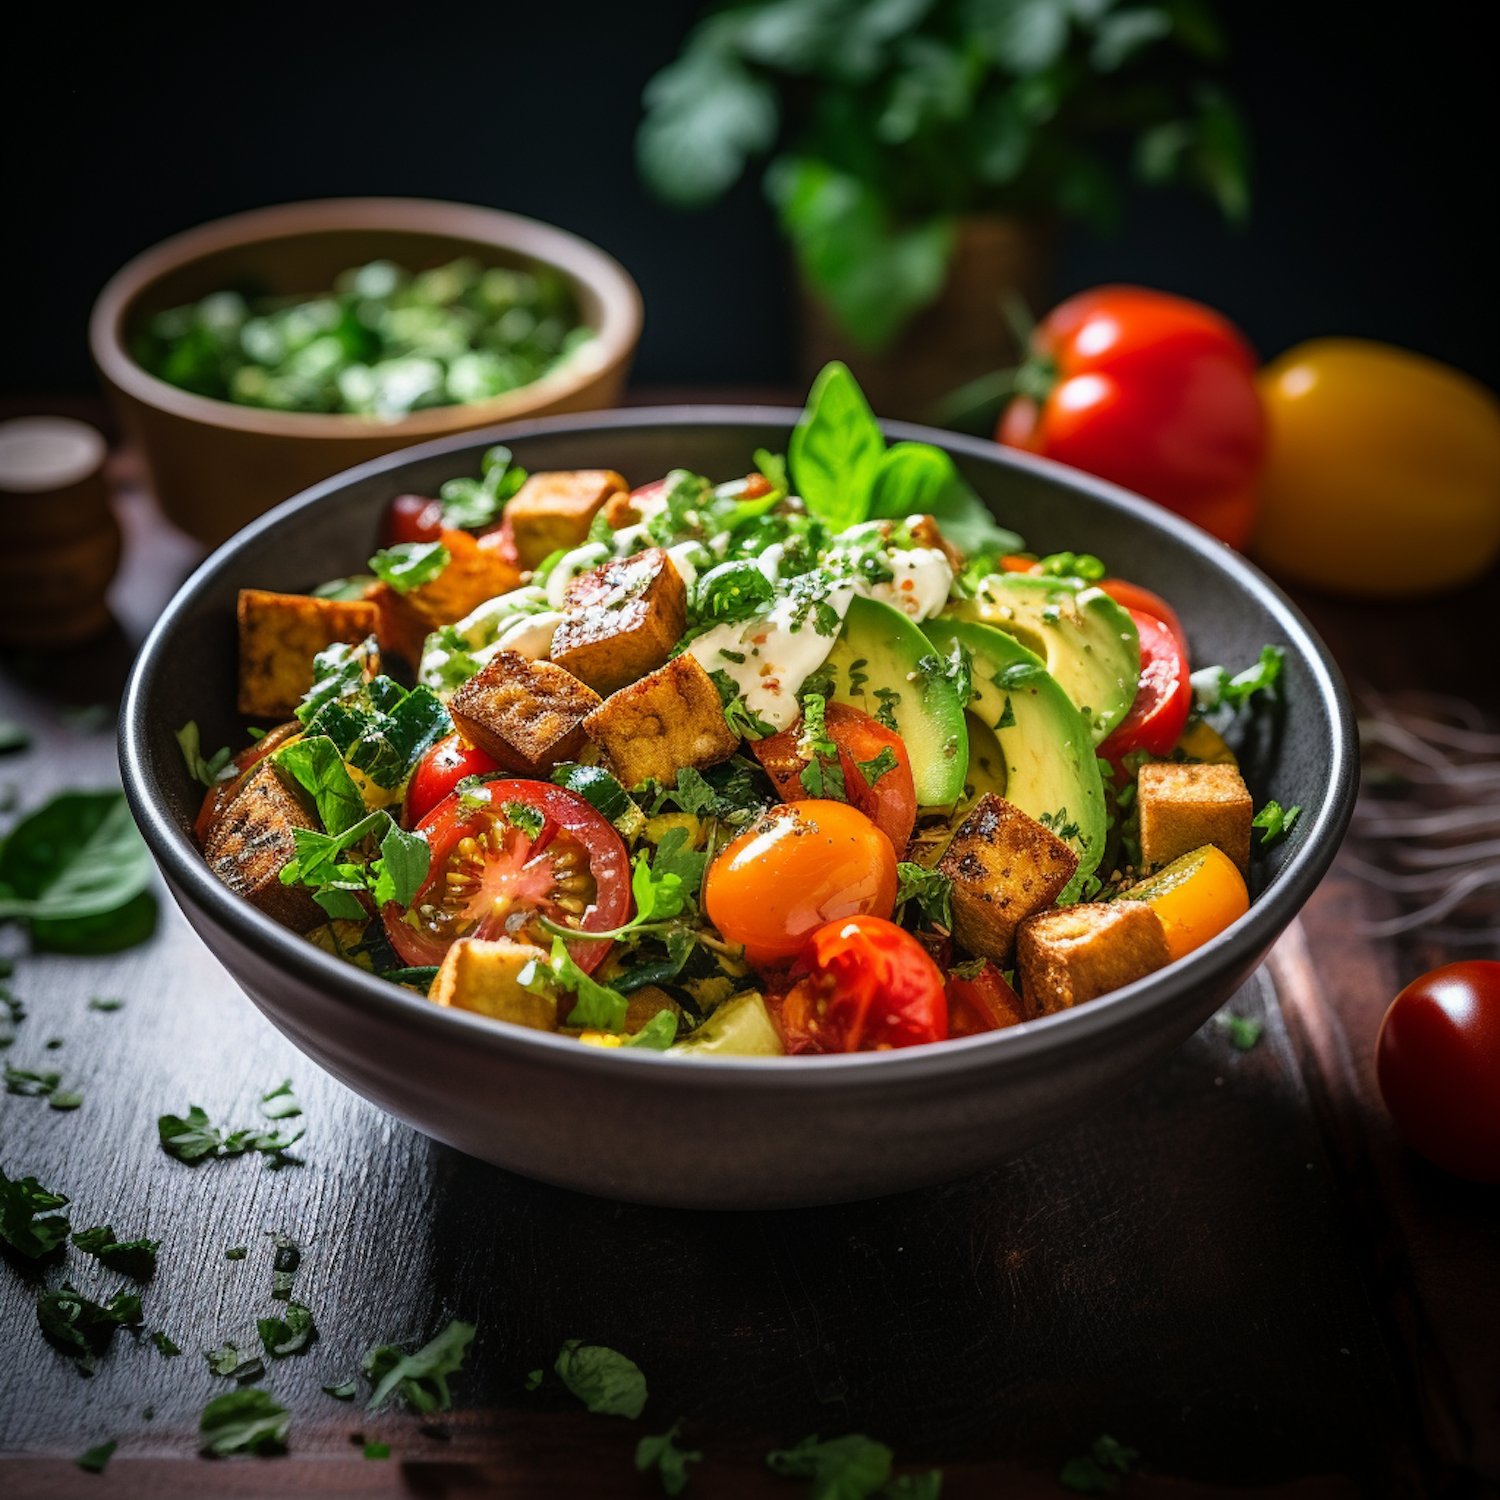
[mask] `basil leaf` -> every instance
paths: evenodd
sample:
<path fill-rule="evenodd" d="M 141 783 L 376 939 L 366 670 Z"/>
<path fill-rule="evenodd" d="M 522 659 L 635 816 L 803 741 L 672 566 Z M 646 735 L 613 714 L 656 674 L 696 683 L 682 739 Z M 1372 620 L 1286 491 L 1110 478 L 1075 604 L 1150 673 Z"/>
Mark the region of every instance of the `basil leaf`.
<path fill-rule="evenodd" d="M 410 906 L 427 878 L 431 859 L 431 850 L 423 834 L 403 830 L 391 820 L 390 826 L 380 845 L 380 857 L 372 866 L 377 878 L 372 889 L 376 903 L 382 906 L 390 901 L 405 907 Z"/>
<path fill-rule="evenodd" d="M 452 555 L 441 541 L 423 542 L 401 543 L 378 552 L 369 559 L 369 568 L 378 578 L 400 593 L 407 593 L 435 579 L 449 564 Z"/>
<path fill-rule="evenodd" d="M 412 1409 L 423 1414 L 451 1408 L 452 1402 L 447 1378 L 461 1370 L 476 1331 L 475 1325 L 454 1320 L 437 1336 L 413 1354 L 405 1354 L 397 1346 L 387 1345 L 371 1349 L 361 1362 L 364 1373 L 377 1383 L 366 1410 L 376 1411 L 398 1391 Z"/>
<path fill-rule="evenodd" d="M 314 657 L 314 681 L 295 712 L 298 722 L 309 727 L 327 705 L 359 694 L 379 658 L 378 643 L 372 635 L 356 647 L 336 643 Z"/>
<path fill-rule="evenodd" d="M 0 919 L 20 917 L 53 921 L 115 913 L 140 895 L 150 881 L 153 864 L 120 791 L 62 792 L 17 824 L 0 849 Z"/>
<path fill-rule="evenodd" d="M 138 1295 L 119 1290 L 106 1304 L 101 1304 L 80 1293 L 67 1281 L 58 1290 L 45 1292 L 38 1298 L 37 1315 L 42 1332 L 54 1345 L 75 1358 L 83 1368 L 91 1368 L 93 1358 L 107 1346 L 118 1327 L 139 1327 L 142 1321 L 141 1301 Z"/>
<path fill-rule="evenodd" d="M 1024 543 L 1017 534 L 1001 526 L 943 449 L 927 444 L 900 442 L 888 449 L 873 482 L 869 514 L 872 519 L 901 520 L 915 514 L 929 514 L 938 522 L 945 536 L 964 553 L 1019 551 Z"/>
<path fill-rule="evenodd" d="M 344 833 L 367 817 L 365 802 L 333 740 L 324 736 L 298 739 L 273 753 L 274 763 L 294 778 L 312 797 L 321 822 L 328 833 L 336 836 Z"/>
<path fill-rule="evenodd" d="M 693 623 L 704 622 L 725 623 L 749 619 L 776 600 L 776 587 L 754 559 L 737 559 L 719 564 L 701 575 L 694 586 L 692 608 Z"/>
<path fill-rule="evenodd" d="M 623 1354 L 604 1346 L 582 1344 L 578 1339 L 565 1342 L 553 1367 L 566 1388 L 586 1405 L 589 1412 L 623 1416 L 633 1420 L 641 1415 L 648 1395 L 645 1377 L 637 1365 Z"/>
<path fill-rule="evenodd" d="M 885 454 L 885 439 L 857 383 L 845 364 L 835 361 L 825 365 L 812 386 L 804 414 L 792 433 L 788 456 L 791 475 L 808 512 L 837 532 L 870 517 L 871 490 Z"/>
<path fill-rule="evenodd" d="M 285 1449 L 290 1419 L 286 1409 L 265 1391 L 246 1387 L 214 1398 L 203 1409 L 199 1425 L 203 1451 L 219 1456 L 241 1453 L 270 1453 Z"/>

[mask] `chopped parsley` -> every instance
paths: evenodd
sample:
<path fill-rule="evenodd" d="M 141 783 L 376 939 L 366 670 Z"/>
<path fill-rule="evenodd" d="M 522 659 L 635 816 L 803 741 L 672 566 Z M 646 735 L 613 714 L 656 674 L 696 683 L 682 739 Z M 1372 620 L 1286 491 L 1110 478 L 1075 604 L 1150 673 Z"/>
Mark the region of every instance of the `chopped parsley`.
<path fill-rule="evenodd" d="M 1069 819 L 1067 807 L 1063 806 L 1055 812 L 1044 812 L 1038 816 L 1038 822 L 1060 840 L 1067 841 L 1081 839 L 1081 828 L 1077 822 Z"/>
<path fill-rule="evenodd" d="M 123 1009 L 125 1002 L 122 998 L 102 997 L 90 997 L 87 1009 L 99 1012 L 114 1012 Z"/>
<path fill-rule="evenodd" d="M 71 1227 L 67 1216 L 50 1212 L 68 1206 L 70 1199 L 43 1187 L 34 1176 L 12 1181 L 0 1168 L 0 1238 L 14 1250 L 31 1259 L 38 1259 L 50 1253 L 67 1240 Z"/>
<path fill-rule="evenodd" d="M 635 1467 L 641 1474 L 656 1468 L 664 1494 L 673 1498 L 681 1493 L 687 1482 L 686 1463 L 702 1461 L 702 1452 L 681 1449 L 676 1445 L 681 1426 L 680 1420 L 662 1435 L 642 1437 L 638 1442 L 635 1454 Z"/>
<path fill-rule="evenodd" d="M 553 997 L 569 994 L 575 996 L 575 1003 L 564 1024 L 568 1026 L 619 1034 L 624 1028 L 628 1007 L 627 998 L 618 991 L 593 979 L 572 960 L 563 937 L 554 934 L 550 958 L 532 960 L 519 973 L 517 980 L 521 987 L 537 994 Z"/>
<path fill-rule="evenodd" d="M 356 1379 L 351 1378 L 339 1383 L 324 1383 L 321 1388 L 324 1392 L 335 1399 L 342 1401 L 352 1400 L 358 1392 L 358 1384 Z"/>
<path fill-rule="evenodd" d="M 71 1237 L 73 1245 L 81 1251 L 93 1256 L 110 1269 L 121 1271 L 142 1280 L 148 1279 L 154 1274 L 160 1241 L 143 1238 L 122 1242 L 117 1240 L 112 1227 L 106 1225 L 75 1232 Z"/>
<path fill-rule="evenodd" d="M 301 1105 L 293 1093 L 291 1080 L 287 1079 L 277 1087 L 260 1097 L 261 1114 L 268 1120 L 276 1120 L 300 1116 L 302 1112 Z"/>
<path fill-rule="evenodd" d="M 197 1105 L 191 1105 L 186 1118 L 168 1113 L 158 1118 L 158 1132 L 161 1145 L 168 1154 L 185 1163 L 193 1164 L 208 1158 L 221 1158 L 256 1152 L 267 1157 L 267 1164 L 274 1167 L 285 1164 L 287 1150 L 306 1133 L 301 1131 L 288 1135 L 251 1129 L 225 1131 L 213 1125 L 205 1111 Z"/>
<path fill-rule="evenodd" d="M 485 452 L 481 461 L 482 478 L 464 477 L 446 481 L 438 492 L 442 507 L 442 524 L 445 529 L 480 530 L 492 524 L 501 514 L 505 504 L 521 487 L 527 477 L 527 471 L 514 463 L 511 450 L 503 445 L 495 445 Z"/>
<path fill-rule="evenodd" d="M 898 885 L 896 904 L 898 911 L 908 901 L 914 900 L 925 917 L 936 925 L 951 930 L 953 923 L 951 904 L 952 894 L 952 882 L 947 876 L 912 862 L 902 861 L 897 864 Z"/>
<path fill-rule="evenodd" d="M 205 1352 L 205 1357 L 211 1372 L 215 1375 L 242 1381 L 256 1378 L 264 1372 L 264 1361 L 258 1356 L 244 1353 L 234 1343 L 227 1341 L 217 1349 Z"/>
<path fill-rule="evenodd" d="M 1121 1477 L 1128 1476 L 1141 1456 L 1138 1452 L 1123 1445 L 1106 1433 L 1095 1440 L 1088 1453 L 1070 1458 L 1063 1466 L 1058 1476 L 1058 1482 L 1064 1488 L 1079 1494 L 1099 1496 L 1109 1495 L 1115 1490 Z"/>
<path fill-rule="evenodd" d="M 1256 664 L 1231 677 L 1223 666 L 1205 667 L 1191 674 L 1196 710 L 1203 715 L 1221 708 L 1238 710 L 1248 705 L 1257 693 L 1275 696 L 1284 666 L 1285 653 L 1282 647 L 1268 645 L 1263 647 Z"/>
<path fill-rule="evenodd" d="M 170 1358 L 180 1356 L 182 1352 L 181 1348 L 175 1343 L 165 1331 L 158 1330 L 151 1334 L 151 1341 L 163 1358 Z"/>
<path fill-rule="evenodd" d="M 719 692 L 726 723 L 738 737 L 754 740 L 763 739 L 776 733 L 775 727 L 767 722 L 754 712 L 740 695 L 739 686 L 731 675 L 723 669 L 717 669 L 708 673 Z"/>
<path fill-rule="evenodd" d="M 120 1290 L 105 1305 L 92 1300 L 65 1281 L 60 1289 L 43 1292 L 37 1301 L 37 1316 L 42 1332 L 53 1345 L 73 1358 L 81 1373 L 91 1374 L 117 1328 L 138 1328 L 143 1320 L 139 1295 Z"/>
<path fill-rule="evenodd" d="M 879 688 L 874 691 L 879 704 L 874 716 L 879 723 L 893 731 L 897 730 L 896 711 L 900 704 L 901 694 L 897 690 L 886 688 Z"/>
<path fill-rule="evenodd" d="M 1264 1024 L 1257 1020 L 1236 1015 L 1225 1011 L 1217 1017 L 1218 1024 L 1226 1031 L 1232 1044 L 1237 1050 L 1246 1051 L 1253 1049 L 1258 1043 L 1264 1033 Z"/>
<path fill-rule="evenodd" d="M 117 1440 L 109 1440 L 84 1452 L 76 1461 L 78 1467 L 88 1473 L 99 1474 L 103 1472 L 118 1445 Z"/>
<path fill-rule="evenodd" d="M 803 699 L 803 726 L 797 745 L 797 754 L 808 762 L 799 775 L 800 784 L 810 797 L 846 801 L 847 796 L 838 748 L 828 732 L 826 724 L 826 703 L 823 695 L 808 693 Z"/>
<path fill-rule="evenodd" d="M 402 543 L 379 551 L 369 559 L 370 570 L 378 578 L 400 593 L 407 593 L 430 582 L 439 576 L 452 560 L 449 550 L 441 541 Z"/>
<path fill-rule="evenodd" d="M 362 1361 L 362 1371 L 375 1385 L 367 1410 L 376 1411 L 397 1394 L 413 1410 L 422 1415 L 451 1408 L 452 1401 L 447 1379 L 461 1370 L 476 1331 L 475 1325 L 454 1320 L 440 1333 L 415 1353 L 406 1354 L 396 1345 L 377 1346 L 368 1351 Z"/>
<path fill-rule="evenodd" d="M 1302 809 L 1296 805 L 1283 809 L 1273 798 L 1251 819 L 1251 826 L 1261 830 L 1261 844 L 1267 844 L 1289 833 L 1301 815 Z"/>
<path fill-rule="evenodd" d="M 217 1457 L 241 1453 L 267 1454 L 282 1451 L 286 1445 L 290 1420 L 287 1410 L 267 1392 L 253 1388 L 244 1388 L 216 1397 L 207 1404 L 201 1413 L 199 1426 L 203 1451 Z"/>
<path fill-rule="evenodd" d="M 882 1491 L 890 1479 L 893 1454 L 889 1447 L 860 1434 L 852 1434 L 823 1442 L 815 1435 L 805 1438 L 792 1449 L 768 1452 L 766 1462 L 773 1472 L 783 1477 L 806 1478 L 814 1481 L 809 1495 L 830 1500 L 864 1500 Z"/>
<path fill-rule="evenodd" d="M 526 803 L 518 801 L 511 801 L 503 804 L 503 812 L 507 821 L 533 842 L 540 837 L 545 825 L 545 816 L 540 810 Z"/>
<path fill-rule="evenodd" d="M 273 1300 L 288 1301 L 295 1276 L 301 1263 L 301 1250 L 289 1237 L 277 1232 L 274 1236 L 275 1252 L 273 1258 L 271 1296 Z"/>
<path fill-rule="evenodd" d="M 565 1386 L 591 1412 L 637 1419 L 645 1406 L 648 1394 L 645 1377 L 637 1365 L 625 1355 L 605 1346 L 585 1344 L 576 1339 L 565 1342 L 553 1367 Z"/>
<path fill-rule="evenodd" d="M 263 1347 L 272 1358 L 279 1359 L 304 1351 L 318 1333 L 309 1308 L 300 1302 L 289 1301 L 285 1318 L 265 1318 L 257 1320 L 257 1331 Z"/>
<path fill-rule="evenodd" d="M 302 884 L 312 889 L 314 899 L 333 919 L 366 920 L 367 913 L 359 897 L 367 891 L 378 907 L 393 901 L 408 907 L 427 878 L 432 853 L 423 835 L 402 830 L 387 811 L 374 811 L 337 835 L 299 828 L 294 830 L 295 856 L 280 872 L 283 885 Z M 367 839 L 378 845 L 379 856 L 359 864 L 339 857 Z"/>
<path fill-rule="evenodd" d="M 866 761 L 854 761 L 868 786 L 873 788 L 883 776 L 897 769 L 899 762 L 894 750 L 889 746 L 884 746 L 874 759 Z"/>

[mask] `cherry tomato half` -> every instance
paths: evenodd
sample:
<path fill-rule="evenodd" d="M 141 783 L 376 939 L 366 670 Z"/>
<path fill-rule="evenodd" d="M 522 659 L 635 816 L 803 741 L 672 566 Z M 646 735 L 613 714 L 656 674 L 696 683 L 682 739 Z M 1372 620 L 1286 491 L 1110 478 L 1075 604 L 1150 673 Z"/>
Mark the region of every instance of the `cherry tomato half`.
<path fill-rule="evenodd" d="M 1479 1183 L 1500 1183 L 1500 962 L 1475 960 L 1449 964 L 1421 976 L 1399 994 L 1384 1018 L 1376 1045 L 1377 1078 L 1384 1101 L 1401 1134 L 1420 1153 L 1448 1172 Z"/>
<path fill-rule="evenodd" d="M 1118 603 L 1130 610 L 1146 614 L 1166 625 L 1173 633 L 1185 661 L 1191 661 L 1188 641 L 1178 615 L 1170 604 L 1158 595 L 1142 586 L 1123 579 L 1106 578 L 1098 586 Z"/>
<path fill-rule="evenodd" d="M 1255 486 L 1266 450 L 1266 421 L 1255 382 L 1256 356 L 1239 331 L 1216 311 L 1186 299 L 1134 286 L 1104 286 L 1067 299 L 1036 327 L 1028 360 L 1028 387 L 1047 392 L 1040 400 L 1026 394 L 1010 402 L 995 436 L 1000 442 L 1058 460 L 1123 485 L 1190 519 L 1236 547 L 1245 545 L 1255 518 Z"/>
<path fill-rule="evenodd" d="M 1158 756 L 1167 756 L 1176 744 L 1187 721 L 1192 703 L 1192 692 L 1187 662 L 1169 626 L 1136 609 L 1128 610 L 1138 629 L 1142 664 L 1138 690 L 1128 714 L 1098 748 L 1097 754 L 1117 766 L 1117 778 L 1123 757 L 1131 751 L 1143 750 Z"/>
<path fill-rule="evenodd" d="M 551 937 L 537 924 L 538 915 L 580 931 L 609 931 L 627 922 L 631 910 L 630 865 L 625 845 L 610 823 L 580 796 L 548 783 L 519 779 L 488 782 L 489 803 L 468 807 L 456 794 L 446 798 L 417 826 L 432 850 L 428 877 L 409 910 L 390 902 L 381 912 L 388 937 L 404 961 L 411 966 L 438 965 L 458 937 L 508 938 L 551 949 Z M 612 946 L 609 941 L 576 941 L 568 943 L 569 954 L 586 972 L 598 967 Z"/>
<path fill-rule="evenodd" d="M 864 814 L 842 802 L 812 798 L 772 808 L 730 843 L 709 869 L 704 903 L 710 921 L 729 942 L 743 944 L 751 964 L 774 967 L 795 958 L 812 932 L 828 921 L 865 914 L 890 917 L 898 885 L 895 853 L 890 842 Z"/>
<path fill-rule="evenodd" d="M 827 705 L 825 722 L 828 734 L 837 747 L 847 800 L 875 822 L 876 826 L 887 835 L 899 856 L 905 850 L 915 823 L 917 804 L 908 754 L 900 737 L 860 710 L 837 703 Z M 754 752 L 773 781 L 784 802 L 803 800 L 810 796 L 799 777 L 809 762 L 798 751 L 802 727 L 798 725 L 754 743 Z M 889 748 L 896 764 L 879 776 L 872 788 L 859 766 L 874 760 Z"/>
<path fill-rule="evenodd" d="M 468 776 L 488 774 L 500 769 L 498 762 L 456 732 L 436 742 L 419 763 L 408 782 L 404 807 L 404 823 L 407 828 L 415 827 Z"/>
<path fill-rule="evenodd" d="M 892 922 L 875 916 L 856 916 L 824 924 L 811 934 L 791 970 L 792 985 L 783 996 L 772 998 L 771 1010 L 788 1053 L 874 1051 L 941 1041 L 948 1036 L 948 1013 L 942 972 L 913 936 Z"/>
<path fill-rule="evenodd" d="M 423 496 L 409 494 L 399 496 L 391 501 L 387 511 L 382 536 L 382 546 L 387 547 L 407 543 L 428 542 L 438 540 L 443 528 L 443 514 L 440 502 Z"/>
<path fill-rule="evenodd" d="M 948 1013 L 948 1035 L 955 1038 L 984 1033 L 1018 1024 L 1025 1019 L 1021 1001 L 995 965 L 987 963 L 971 980 L 951 975 L 946 986 Z"/>

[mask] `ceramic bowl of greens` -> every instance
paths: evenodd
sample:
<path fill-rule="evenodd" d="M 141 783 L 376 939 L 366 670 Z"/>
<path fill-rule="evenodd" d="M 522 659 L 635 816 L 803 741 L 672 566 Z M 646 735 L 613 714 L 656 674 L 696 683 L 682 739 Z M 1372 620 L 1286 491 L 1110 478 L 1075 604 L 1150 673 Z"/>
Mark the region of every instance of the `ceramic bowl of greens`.
<path fill-rule="evenodd" d="M 176 236 L 133 259 L 106 285 L 92 312 L 91 351 L 124 427 L 143 455 L 154 491 L 173 522 L 214 546 L 273 505 L 331 474 L 417 442 L 532 415 L 599 409 L 617 403 L 639 337 L 643 311 L 636 284 L 614 259 L 580 238 L 530 219 L 474 206 L 410 199 L 344 199 L 282 205 L 223 219 Z"/>
<path fill-rule="evenodd" d="M 995 1030 L 922 1045 L 790 1056 L 595 1045 L 440 1002 L 404 977 L 381 977 L 288 928 L 216 877 L 193 834 L 206 799 L 177 734 L 191 720 L 204 747 L 243 743 L 236 608 L 241 589 L 298 594 L 363 567 L 398 496 L 431 495 L 478 470 L 491 443 L 528 470 L 608 472 L 641 487 L 674 470 L 725 481 L 787 452 L 797 412 L 758 408 L 706 407 L 624 411 L 540 420 L 432 443 L 325 481 L 253 523 L 206 561 L 170 604 L 139 655 L 120 715 L 121 766 L 131 809 L 185 915 L 262 1012 L 303 1051 L 356 1091 L 427 1134 L 510 1170 L 591 1193 L 649 1203 L 709 1208 L 777 1207 L 876 1196 L 971 1173 L 1064 1129 L 1157 1066 L 1242 986 L 1329 868 L 1352 810 L 1358 767 L 1352 714 L 1335 666 L 1296 609 L 1254 567 L 1195 527 L 1100 480 L 984 441 L 885 423 L 888 439 L 940 446 L 977 498 L 1039 556 L 1085 546 L 1114 573 L 1173 602 L 1195 663 L 1253 664 L 1269 645 L 1281 664 L 1274 697 L 1230 733 L 1254 805 L 1302 809 L 1291 834 L 1255 842 L 1246 858 L 1249 910 L 1184 956 L 1087 1002 Z"/>

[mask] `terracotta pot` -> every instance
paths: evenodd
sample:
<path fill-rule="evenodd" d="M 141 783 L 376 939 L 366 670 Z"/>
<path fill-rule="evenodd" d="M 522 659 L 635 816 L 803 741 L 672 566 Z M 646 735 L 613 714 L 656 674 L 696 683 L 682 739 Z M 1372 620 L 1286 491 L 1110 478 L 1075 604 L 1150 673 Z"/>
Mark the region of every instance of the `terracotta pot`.
<path fill-rule="evenodd" d="M 131 261 L 105 287 L 92 311 L 91 351 L 127 434 L 140 448 L 157 498 L 174 523 L 209 545 L 217 545 L 258 514 L 322 478 L 411 444 L 522 417 L 599 409 L 617 403 L 642 326 L 642 302 L 634 282 L 615 260 L 580 238 L 530 219 L 478 207 L 413 199 L 341 199 L 291 204 L 237 215 L 176 236 Z M 313 295 L 331 288 L 339 272 L 377 258 L 390 258 L 417 272 L 462 256 L 471 255 L 487 266 L 551 265 L 571 281 L 583 320 L 597 335 L 556 370 L 532 384 L 484 402 L 426 409 L 394 421 L 358 415 L 286 413 L 216 401 L 179 389 L 147 373 L 129 354 L 129 336 L 143 318 L 236 284 L 260 284 L 272 295 Z"/>
<path fill-rule="evenodd" d="M 861 348 L 834 321 L 823 303 L 804 284 L 800 298 L 801 366 L 806 384 L 829 359 L 843 360 L 858 379 L 876 414 L 887 417 L 926 420 L 935 402 L 970 379 L 1018 363 L 1021 352 L 1001 306 L 1006 292 L 1017 292 L 1033 311 L 1045 305 L 1054 262 L 1055 231 L 1049 223 L 996 216 L 971 216 L 960 221 L 949 277 L 937 300 L 917 314 L 891 347 L 875 355 Z"/>

